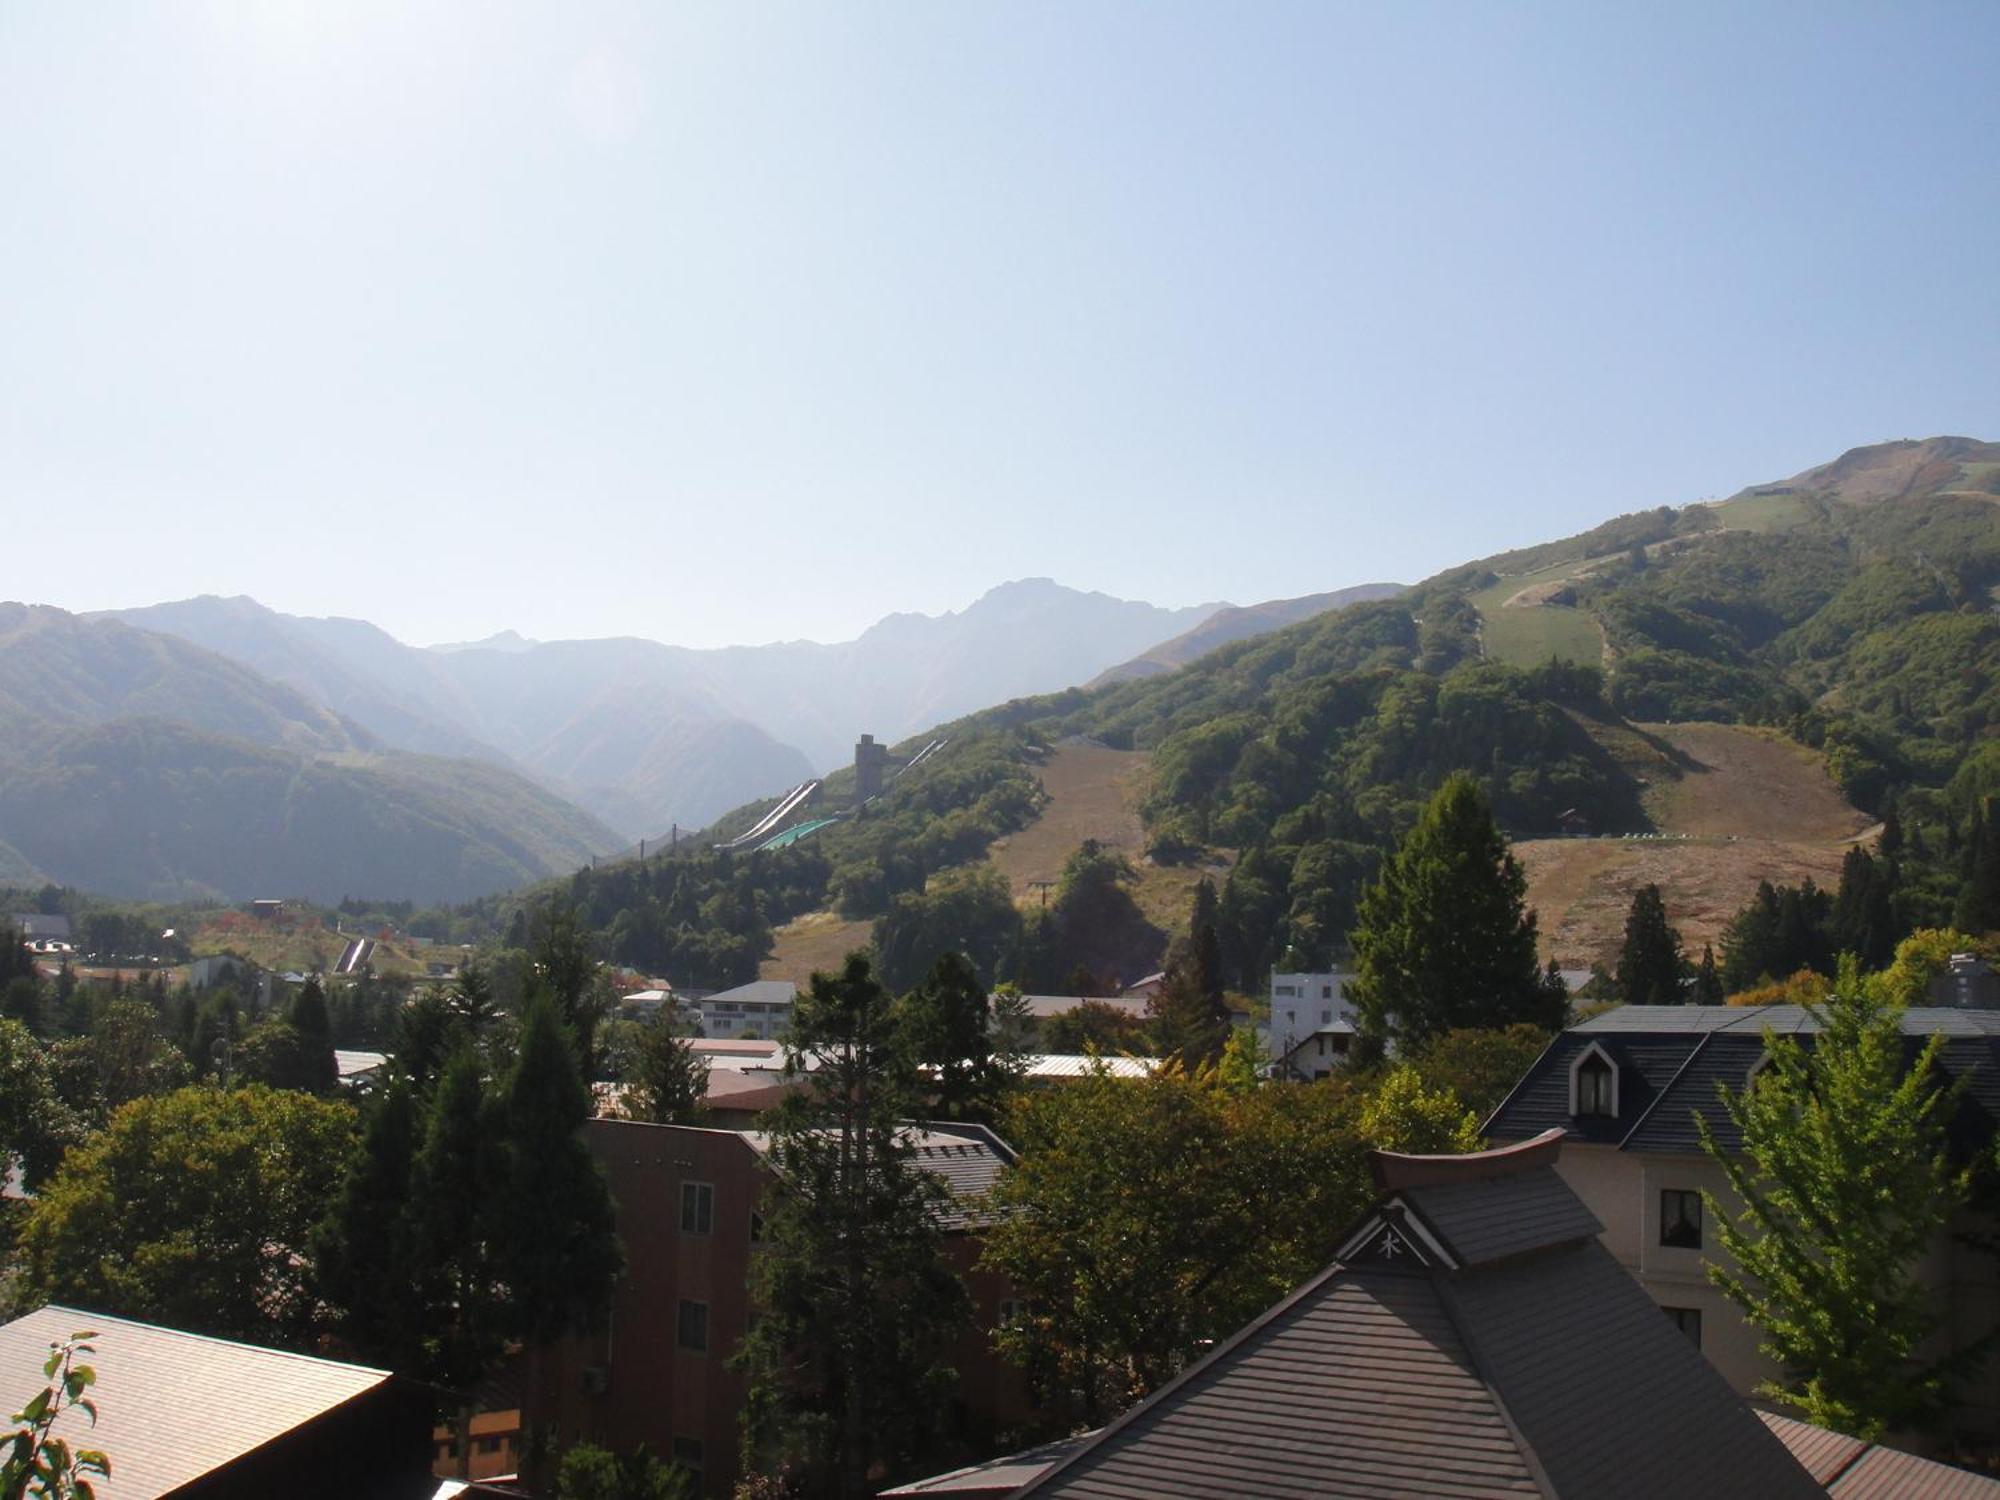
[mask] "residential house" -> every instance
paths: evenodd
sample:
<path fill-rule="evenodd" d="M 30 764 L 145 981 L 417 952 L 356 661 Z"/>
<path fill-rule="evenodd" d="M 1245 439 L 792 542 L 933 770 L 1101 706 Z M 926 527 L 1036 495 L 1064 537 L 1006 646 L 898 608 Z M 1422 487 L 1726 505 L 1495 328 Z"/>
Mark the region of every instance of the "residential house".
<path fill-rule="evenodd" d="M 1706 1276 L 1707 1263 L 1721 1254 L 1702 1192 L 1726 1206 L 1735 1203 L 1723 1171 L 1701 1149 L 1695 1119 L 1704 1119 L 1725 1151 L 1741 1143 L 1720 1102 L 1718 1088 L 1747 1088 L 1763 1062 L 1765 1030 L 1810 1044 L 1817 1025 L 1803 1007 L 1623 1006 L 1566 1029 L 1549 1047 L 1486 1122 L 1486 1134 L 1496 1142 L 1519 1141 L 1556 1128 L 1568 1137 L 1558 1169 L 1564 1181 L 1604 1225 L 1602 1243 L 1741 1394 L 1782 1373 L 1758 1348 L 1759 1335 Z M 1953 1133 L 1967 1147 L 1990 1150 L 2000 1118 L 2000 1012 L 1916 1007 L 1904 1012 L 1903 1027 L 1912 1057 L 1930 1035 L 1943 1033 L 1942 1074 L 1968 1086 Z M 1952 1235 L 1943 1236 L 1917 1269 L 1951 1308 L 1942 1342 L 1956 1348 L 2000 1326 L 2000 1269 L 1991 1255 Z M 1990 1361 L 1955 1418 L 1960 1429 L 1978 1436 L 2000 1432 L 2000 1371 Z M 1969 1217 L 1959 1229 L 1986 1228 Z"/>
<path fill-rule="evenodd" d="M 729 1495 L 737 1476 L 746 1379 L 729 1361 L 748 1329 L 750 1264 L 763 1239 L 762 1204 L 774 1178 L 767 1161 L 768 1138 L 754 1131 L 692 1128 L 598 1119 L 585 1125 L 585 1137 L 606 1170 L 627 1262 L 604 1331 L 551 1350 L 533 1420 L 552 1423 L 562 1442 L 588 1439 L 622 1451 L 642 1442 L 698 1472 L 703 1495 Z M 913 1125 L 918 1162 L 947 1181 L 954 1194 L 946 1220 L 947 1254 L 965 1281 L 974 1309 L 973 1326 L 950 1354 L 959 1379 L 947 1424 L 970 1446 L 985 1443 L 1025 1414 L 1019 1377 L 994 1354 L 989 1335 L 1011 1290 L 998 1276 L 976 1269 L 983 1219 L 979 1201 L 1014 1153 L 981 1126 Z"/>
<path fill-rule="evenodd" d="M 1680 1335 L 1598 1242 L 1599 1222 L 1556 1173 L 1564 1143 L 1556 1131 L 1520 1147 L 1450 1158 L 1370 1153 L 1381 1198 L 1342 1238 L 1334 1263 L 1109 1426 L 1083 1439 L 1013 1491 L 960 1487 L 956 1493 L 1050 1497 L 1374 1497 L 1394 1495 L 1491 1500 L 1503 1496 L 1654 1500 L 1702 1495 L 1801 1500 L 1824 1493 L 1786 1447 Z"/>
<path fill-rule="evenodd" d="M 108 1454 L 113 1476 L 96 1487 L 103 1500 L 262 1500 L 281 1495 L 306 1500 L 347 1500 L 358 1495 L 416 1499 L 433 1494 L 429 1442 L 432 1394 L 385 1371 L 242 1344 L 52 1304 L 0 1327 L 0 1388 L 18 1405 L 44 1384 L 43 1366 L 51 1344 L 88 1330 L 93 1352 L 82 1360 L 96 1370 L 94 1423 L 80 1410 L 63 1413 L 54 1435 Z"/>

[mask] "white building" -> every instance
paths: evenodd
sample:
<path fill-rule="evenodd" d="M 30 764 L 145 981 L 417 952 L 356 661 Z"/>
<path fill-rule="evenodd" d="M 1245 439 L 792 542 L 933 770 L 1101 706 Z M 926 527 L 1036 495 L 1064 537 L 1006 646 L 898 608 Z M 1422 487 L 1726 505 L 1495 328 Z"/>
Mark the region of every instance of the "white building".
<path fill-rule="evenodd" d="M 1270 1016 L 1259 1037 L 1275 1076 L 1311 1079 L 1326 1076 L 1348 1058 L 1356 1030 L 1354 1008 L 1344 998 L 1344 986 L 1352 976 L 1340 970 L 1318 973 L 1288 973 L 1272 970 L 1269 990 Z"/>
<path fill-rule="evenodd" d="M 701 1035 L 710 1038 L 776 1038 L 789 1030 L 797 988 L 791 981 L 759 980 L 709 996 L 683 1009 L 691 1017 L 698 1016 Z"/>

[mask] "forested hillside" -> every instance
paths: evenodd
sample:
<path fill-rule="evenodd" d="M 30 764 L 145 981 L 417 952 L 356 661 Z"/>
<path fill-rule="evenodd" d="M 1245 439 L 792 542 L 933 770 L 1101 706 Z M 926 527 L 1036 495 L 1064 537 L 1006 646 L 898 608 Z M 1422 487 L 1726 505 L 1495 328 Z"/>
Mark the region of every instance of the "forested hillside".
<path fill-rule="evenodd" d="M 1387 845 L 1449 772 L 1466 769 L 1483 780 L 1502 824 L 1518 839 L 1552 836 L 1566 812 L 1600 835 L 1652 827 L 1631 758 L 1615 752 L 1633 720 L 1768 725 L 1823 755 L 1843 794 L 1876 817 L 1894 812 L 1920 863 L 1956 860 L 1977 797 L 2000 788 L 2000 624 L 1993 611 L 2000 559 L 2000 446 L 1937 438 L 1860 450 L 1785 483 L 1757 486 L 1725 502 L 1626 514 L 1586 533 L 1451 569 L 1394 600 L 1363 604 L 1218 649 L 1176 673 L 1007 703 L 945 727 L 984 746 L 995 770 L 1010 756 L 1028 773 L 1038 749 L 1075 734 L 1151 752 L 1152 784 L 1142 806 L 1153 859 L 1234 858 L 1222 892 L 1221 925 L 1231 979 L 1253 987 L 1269 962 L 1324 963 L 1341 950 L 1357 894 Z M 828 899 L 850 917 L 879 915 L 916 894 L 922 876 L 971 859 L 1031 804 L 1016 790 L 1000 818 L 973 810 L 991 788 L 965 785 L 906 809 L 893 837 L 840 831 L 811 856 L 828 860 Z M 962 880 L 938 888 L 963 905 Z"/>

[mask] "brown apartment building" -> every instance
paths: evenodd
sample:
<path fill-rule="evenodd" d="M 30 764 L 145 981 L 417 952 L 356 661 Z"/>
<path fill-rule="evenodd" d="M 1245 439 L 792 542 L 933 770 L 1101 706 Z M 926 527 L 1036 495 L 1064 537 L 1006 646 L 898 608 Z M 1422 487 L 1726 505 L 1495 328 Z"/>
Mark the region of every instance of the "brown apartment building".
<path fill-rule="evenodd" d="M 762 1203 L 773 1182 L 764 1136 L 754 1131 L 707 1129 L 600 1119 L 585 1124 L 586 1139 L 605 1167 L 627 1262 L 603 1333 L 570 1343 L 547 1357 L 535 1420 L 552 1424 L 561 1443 L 587 1439 L 622 1451 L 642 1443 L 700 1472 L 704 1495 L 728 1495 L 739 1474 L 740 1424 L 747 1382 L 729 1363 L 749 1327 L 748 1275 L 763 1236 Z M 994 1438 L 1026 1415 L 1020 1379 L 992 1350 L 990 1336 L 1011 1290 L 999 1277 L 973 1269 L 980 1253 L 980 1199 L 1014 1155 L 996 1136 L 976 1126 L 923 1125 L 917 1128 L 917 1160 L 946 1180 L 955 1195 L 947 1222 L 949 1255 L 966 1284 L 973 1307 L 973 1328 L 951 1354 L 960 1379 L 950 1421 L 969 1452 L 991 1452 Z"/>

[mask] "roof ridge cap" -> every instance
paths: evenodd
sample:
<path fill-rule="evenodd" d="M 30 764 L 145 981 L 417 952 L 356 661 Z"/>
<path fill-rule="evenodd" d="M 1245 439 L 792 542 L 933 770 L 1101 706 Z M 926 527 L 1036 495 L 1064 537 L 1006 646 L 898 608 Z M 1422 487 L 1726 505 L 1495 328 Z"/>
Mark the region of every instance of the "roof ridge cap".
<path fill-rule="evenodd" d="M 23 1317 L 32 1317 L 41 1312 L 64 1312 L 102 1324 L 115 1324 L 130 1329 L 140 1329 L 256 1353 L 387 1378 L 396 1375 L 392 1370 L 281 1348 L 277 1348 L 113 1314 L 92 1312 L 66 1304 L 50 1302 Z M 92 1337 L 101 1337 L 101 1332 L 93 1329 Z"/>
<path fill-rule="evenodd" d="M 1653 1100 L 1618 1141 L 1618 1149 L 1624 1150 L 1633 1138 L 1670 1094 L 1685 1072 L 1701 1054 L 1716 1033 L 1714 1028 L 1700 1033 L 1698 1041 Z"/>

